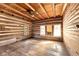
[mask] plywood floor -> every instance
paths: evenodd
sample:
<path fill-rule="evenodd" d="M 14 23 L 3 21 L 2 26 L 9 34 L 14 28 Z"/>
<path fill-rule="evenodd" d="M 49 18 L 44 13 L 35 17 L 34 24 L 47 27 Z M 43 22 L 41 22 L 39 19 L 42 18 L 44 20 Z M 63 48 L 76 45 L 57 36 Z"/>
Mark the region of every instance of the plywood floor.
<path fill-rule="evenodd" d="M 61 42 L 51 41 L 47 40 L 43 40 L 31 38 L 31 39 L 20 41 L 9 45 L 3 46 L 0 47 L 0 56 L 63 56 L 70 55 L 67 53 L 67 49 L 66 51 L 64 44 Z"/>

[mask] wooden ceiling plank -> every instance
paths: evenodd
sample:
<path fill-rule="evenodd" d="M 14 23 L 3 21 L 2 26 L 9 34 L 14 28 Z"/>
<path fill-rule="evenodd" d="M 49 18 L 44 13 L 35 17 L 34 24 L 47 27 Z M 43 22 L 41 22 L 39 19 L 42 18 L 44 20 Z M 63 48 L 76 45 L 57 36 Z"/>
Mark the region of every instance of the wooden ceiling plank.
<path fill-rule="evenodd" d="M 24 4 L 28 6 L 28 7 L 34 11 L 35 11 L 39 14 L 42 19 L 44 19 L 41 14 L 34 9 L 30 4 L 26 3 Z"/>
<path fill-rule="evenodd" d="M 21 10 L 26 11 L 25 9 L 15 3 L 12 4 L 14 5 L 21 9 Z"/>
<path fill-rule="evenodd" d="M 45 14 L 46 14 L 47 18 L 49 18 L 49 17 L 46 11 L 43 6 L 39 3 L 38 4 Z"/>
<path fill-rule="evenodd" d="M 22 9 L 22 10 L 27 12 L 25 9 L 16 4 L 15 4 L 18 8 Z M 34 19 L 32 20 L 38 19 L 40 18 L 34 17 L 33 17 L 30 15 L 29 14 L 30 18 Z M 27 13 L 26 15 L 28 16 Z"/>
<path fill-rule="evenodd" d="M 51 13 L 50 11 L 51 15 L 49 16 L 53 17 L 53 6 L 51 2 L 50 6 L 51 4 L 50 9 L 51 7 Z"/>
<path fill-rule="evenodd" d="M 5 4 L 0 4 L 1 5 L 2 5 L 18 13 L 22 14 L 22 15 L 27 17 L 31 19 L 32 21 L 33 19 L 29 17 L 29 16 L 24 14 L 17 10 Z"/>
<path fill-rule="evenodd" d="M 42 4 L 44 7 L 49 17 L 53 17 L 52 8 L 52 4 L 50 3 L 46 3 Z"/>
<path fill-rule="evenodd" d="M 56 16 L 61 16 L 61 15 L 62 7 L 61 9 L 62 5 L 63 4 L 56 4 Z"/>
<path fill-rule="evenodd" d="M 31 9 L 34 11 L 36 11 L 34 8 L 27 3 L 24 4 L 26 5 Z M 35 17 L 37 20 L 41 20 L 39 18 L 34 15 L 34 19 Z"/>
<path fill-rule="evenodd" d="M 53 7 L 52 6 L 53 13 L 53 17 L 57 16 L 56 15 L 55 6 L 54 2 L 52 5 Z"/>
<path fill-rule="evenodd" d="M 21 9 L 22 10 L 27 12 L 27 10 L 26 10 L 20 6 L 14 3 L 13 5 L 14 5 Z M 34 20 L 36 20 L 34 18 L 29 15 L 30 18 Z M 26 14 L 25 14 L 25 15 L 29 16 Z"/>
<path fill-rule="evenodd" d="M 54 16 L 53 11 L 53 6 L 51 2 L 51 16 L 53 17 Z"/>
<path fill-rule="evenodd" d="M 31 9 L 34 11 L 36 10 L 29 4 L 27 3 L 24 4 L 26 5 Z"/>
<path fill-rule="evenodd" d="M 61 15 L 63 15 L 63 13 L 64 13 L 67 6 L 67 3 L 65 3 L 63 7 Z"/>

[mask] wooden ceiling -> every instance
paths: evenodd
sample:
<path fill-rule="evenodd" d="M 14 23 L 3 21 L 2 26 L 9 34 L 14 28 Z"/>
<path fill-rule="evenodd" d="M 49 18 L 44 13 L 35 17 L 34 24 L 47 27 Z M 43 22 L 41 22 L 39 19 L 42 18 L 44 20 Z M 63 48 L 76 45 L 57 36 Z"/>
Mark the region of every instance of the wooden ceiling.
<path fill-rule="evenodd" d="M 64 11 L 67 5 L 68 4 L 64 4 L 58 3 L 59 4 L 55 3 L 56 4 L 52 3 L 11 3 L 3 4 L 5 3 L 2 4 L 1 2 L 0 7 L 0 13 L 4 13 L 8 15 L 15 16 L 13 17 L 18 17 L 23 19 L 31 21 L 40 20 L 44 20 L 52 17 L 63 16 Z"/>

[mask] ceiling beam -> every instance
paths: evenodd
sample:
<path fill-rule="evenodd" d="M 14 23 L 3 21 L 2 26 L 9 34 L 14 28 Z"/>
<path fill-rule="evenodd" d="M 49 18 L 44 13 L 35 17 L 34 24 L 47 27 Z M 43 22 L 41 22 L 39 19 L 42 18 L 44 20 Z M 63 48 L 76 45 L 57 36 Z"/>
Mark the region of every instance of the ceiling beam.
<path fill-rule="evenodd" d="M 27 11 L 25 9 L 15 3 L 11 3 L 14 5 L 24 11 Z"/>
<path fill-rule="evenodd" d="M 63 7 L 61 15 L 63 15 L 67 6 L 67 3 L 65 3 Z"/>
<path fill-rule="evenodd" d="M 34 11 L 36 10 L 29 4 L 27 3 L 24 4 L 26 5 L 31 9 Z"/>
<path fill-rule="evenodd" d="M 14 5 L 20 9 L 22 10 L 21 13 L 23 11 L 26 12 L 28 11 L 27 10 L 20 6 L 14 3 L 12 4 Z M 32 15 L 28 15 L 27 13 L 25 15 L 29 16 L 32 20 L 34 20 L 36 19 L 30 16 Z"/>
<path fill-rule="evenodd" d="M 5 6 L 5 7 L 14 11 L 20 14 L 21 14 L 26 17 L 32 20 L 34 19 L 30 17 L 29 16 L 22 13 L 20 11 L 13 8 L 8 5 L 4 4 L 0 4 L 1 5 Z"/>
<path fill-rule="evenodd" d="M 35 11 L 35 10 L 32 6 L 27 3 L 24 4 L 27 5 L 31 10 Z M 39 18 L 34 15 L 33 15 L 36 19 L 41 20 Z"/>
<path fill-rule="evenodd" d="M 13 4 L 24 11 L 28 12 L 25 10 L 25 9 L 16 4 Z M 32 20 L 38 19 L 40 19 L 34 16 L 33 18 L 31 15 L 28 15 L 32 18 L 34 19 Z"/>
<path fill-rule="evenodd" d="M 42 19 L 44 19 L 41 14 L 34 9 L 30 4 L 26 3 L 24 4 L 27 5 L 31 10 L 35 11 L 39 14 Z"/>
<path fill-rule="evenodd" d="M 43 6 L 39 3 L 38 4 L 43 11 L 47 17 L 48 19 L 49 17 L 46 11 Z"/>

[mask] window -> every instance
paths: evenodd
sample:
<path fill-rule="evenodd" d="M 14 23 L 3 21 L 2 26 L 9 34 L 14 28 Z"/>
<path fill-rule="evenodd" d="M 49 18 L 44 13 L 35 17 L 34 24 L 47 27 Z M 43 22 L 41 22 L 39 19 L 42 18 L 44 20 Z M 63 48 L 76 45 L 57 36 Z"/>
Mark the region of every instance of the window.
<path fill-rule="evenodd" d="M 54 36 L 57 37 L 61 37 L 61 24 L 55 24 L 54 27 Z"/>
<path fill-rule="evenodd" d="M 41 25 L 40 28 L 40 35 L 51 35 L 55 37 L 61 37 L 61 24 L 57 24 L 51 25 L 52 24 L 48 25 Z"/>
<path fill-rule="evenodd" d="M 41 25 L 40 28 L 40 35 L 45 35 L 45 25 Z"/>

